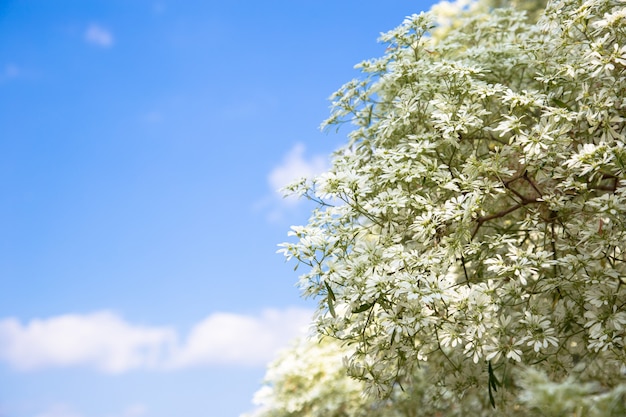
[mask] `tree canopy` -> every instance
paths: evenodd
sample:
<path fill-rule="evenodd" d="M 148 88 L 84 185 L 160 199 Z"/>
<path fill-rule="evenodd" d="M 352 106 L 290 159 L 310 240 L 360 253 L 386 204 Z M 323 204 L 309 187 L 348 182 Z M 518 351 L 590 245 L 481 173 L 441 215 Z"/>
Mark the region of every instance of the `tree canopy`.
<path fill-rule="evenodd" d="M 618 0 L 551 0 L 535 22 L 519 9 L 476 7 L 446 26 L 432 12 L 408 16 L 400 26 L 380 36 L 387 48 L 384 56 L 358 64 L 363 76 L 344 85 L 332 97 L 332 111 L 325 128 L 352 123 L 347 144 L 335 153 L 331 170 L 313 179 L 297 181 L 288 191 L 319 202 L 307 225 L 291 228 L 295 241 L 282 244 L 282 253 L 307 269 L 298 281 L 304 295 L 320 300 L 315 322 L 318 332 L 345 343 L 348 374 L 364 382 L 367 392 L 384 397 L 410 385 L 417 374 L 431 390 L 430 403 L 443 402 L 460 411 L 463 398 L 475 411 L 523 404 L 524 380 L 545 378 L 542 393 L 547 395 L 549 384 L 575 383 L 582 390 L 619 394 L 623 413 L 626 365 L 626 3 Z"/>
<path fill-rule="evenodd" d="M 593 383 L 582 383 L 571 378 L 561 382 L 551 381 L 546 374 L 528 369 L 517 382 L 521 392 L 513 403 L 495 410 L 484 406 L 482 399 L 475 395 L 465 396 L 461 399 L 451 394 L 442 395 L 440 387 L 431 384 L 428 379 L 426 366 L 417 370 L 405 386 L 395 385 L 386 398 L 362 395 L 366 383 L 347 376 L 341 359 L 350 354 L 351 349 L 336 339 L 326 337 L 319 340 L 308 338 L 297 339 L 269 365 L 263 387 L 253 396 L 258 409 L 241 417 L 452 417 L 474 417 L 478 416 L 503 417 L 560 417 L 564 416 L 595 417 L 623 417 L 625 410 L 624 399 L 626 388 L 623 384 L 608 391 Z"/>

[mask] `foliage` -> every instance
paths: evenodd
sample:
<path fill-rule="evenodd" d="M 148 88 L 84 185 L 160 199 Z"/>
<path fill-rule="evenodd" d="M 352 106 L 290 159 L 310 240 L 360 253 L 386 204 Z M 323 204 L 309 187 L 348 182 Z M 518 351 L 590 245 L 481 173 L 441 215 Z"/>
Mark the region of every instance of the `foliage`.
<path fill-rule="evenodd" d="M 342 364 L 343 358 L 350 352 L 349 348 L 332 338 L 303 338 L 295 341 L 291 347 L 282 352 L 276 360 L 269 365 L 265 380 L 265 385 L 255 394 L 254 402 L 260 407 L 253 413 L 241 417 L 294 417 L 299 416 L 316 417 L 402 417 L 435 416 L 443 409 L 430 403 L 426 398 L 434 393 L 429 391 L 420 373 L 416 373 L 407 391 L 396 385 L 389 397 L 383 400 L 362 395 L 365 384 L 348 376 Z"/>
<path fill-rule="evenodd" d="M 344 416 L 366 416 L 363 395 L 362 397 L 363 384 L 359 381 L 347 377 L 342 365 L 343 357 L 345 353 L 338 344 L 328 340 L 316 342 L 306 339 L 299 339 L 287 350 L 269 365 L 265 379 L 265 385 L 255 394 L 254 402 L 261 407 L 253 415 L 258 417 L 319 416 L 337 417 Z"/>
<path fill-rule="evenodd" d="M 387 398 L 381 400 L 373 396 L 362 395 L 365 385 L 347 375 L 342 365 L 342 358 L 350 354 L 350 348 L 342 344 L 337 339 L 327 338 L 298 339 L 274 361 L 268 367 L 263 387 L 255 394 L 254 401 L 258 407 L 255 411 L 242 417 L 446 417 L 485 416 L 529 417 L 550 416 L 620 417 L 626 414 L 626 406 L 623 401 L 626 390 L 624 385 L 610 391 L 603 390 L 595 383 L 580 384 L 572 380 L 556 383 L 549 380 L 545 374 L 530 370 L 524 373 L 520 384 L 523 390 L 520 400 L 511 409 L 502 411 L 486 410 L 481 407 L 479 398 L 470 396 L 459 402 L 452 395 L 442 396 L 438 389 L 428 384 L 424 367 L 413 374 L 409 384 L 403 387 L 396 385 Z"/>
<path fill-rule="evenodd" d="M 348 144 L 335 154 L 332 170 L 312 180 L 295 182 L 288 190 L 319 202 L 307 225 L 292 228 L 296 241 L 283 244 L 282 253 L 309 268 L 298 280 L 304 295 L 318 298 L 317 331 L 349 344 L 348 374 L 365 382 L 367 391 L 386 397 L 420 373 L 439 399 L 463 398 L 458 407 L 471 403 L 476 415 L 492 406 L 519 407 L 549 399 L 548 394 L 573 384 L 583 393 L 621 398 L 623 408 L 626 371 L 626 146 L 626 3 L 618 0 L 563 0 L 550 2 L 536 24 L 514 9 L 477 10 L 440 33 L 431 14 L 410 15 L 399 27 L 380 36 L 388 46 L 385 56 L 358 64 L 364 77 L 346 84 L 332 96 L 332 113 L 324 127 L 353 123 Z M 520 394 L 531 373 L 547 378 L 539 393 L 531 386 Z"/>
<path fill-rule="evenodd" d="M 509 6 L 526 13 L 526 22 L 531 23 L 535 23 L 546 5 L 546 0 L 457 0 L 450 2 L 445 0 L 433 5 L 430 11 L 430 16 L 433 22 L 433 26 L 430 30 L 429 34 L 434 42 L 444 38 L 451 30 L 458 29 L 465 23 L 463 19 L 479 13 L 488 13 L 495 8 L 509 7 Z"/>

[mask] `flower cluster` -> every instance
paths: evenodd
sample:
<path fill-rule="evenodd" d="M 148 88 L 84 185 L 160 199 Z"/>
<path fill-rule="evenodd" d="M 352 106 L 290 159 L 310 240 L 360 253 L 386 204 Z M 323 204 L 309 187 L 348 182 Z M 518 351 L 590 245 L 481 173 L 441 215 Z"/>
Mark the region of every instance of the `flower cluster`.
<path fill-rule="evenodd" d="M 294 241 L 282 245 L 282 253 L 308 267 L 298 281 L 304 295 L 318 298 L 317 331 L 353 345 L 347 365 L 350 374 L 366 382 L 369 391 L 387 395 L 421 368 L 428 367 L 427 379 L 445 395 L 463 396 L 474 391 L 486 393 L 492 405 L 519 389 L 513 377 L 522 366 L 532 366 L 557 381 L 574 376 L 579 380 L 598 381 L 605 387 L 617 387 L 626 377 L 626 3 L 619 0 L 553 0 L 537 23 L 527 20 L 524 13 L 509 8 L 467 13 L 460 24 L 450 26 L 443 37 L 433 37 L 436 18 L 427 13 L 410 16 L 397 28 L 381 36 L 389 46 L 385 56 L 359 64 L 365 79 L 351 81 L 332 96 L 333 113 L 325 125 L 353 122 L 347 145 L 336 153 L 331 170 L 310 182 L 297 182 L 290 190 L 319 202 L 307 225 L 293 228 Z"/>
<path fill-rule="evenodd" d="M 255 395 L 253 401 L 259 408 L 248 417 L 276 417 L 301 415 L 311 416 L 338 417 L 343 416 L 348 417 L 367 416 L 365 404 L 362 394 L 363 387 L 361 382 L 347 377 L 342 367 L 344 350 L 331 340 L 316 341 L 304 339 L 298 339 L 273 362 L 269 366 L 265 378 L 265 384 Z"/>
<path fill-rule="evenodd" d="M 591 382 L 581 383 L 571 378 L 558 383 L 550 380 L 544 373 L 528 369 L 518 375 L 521 392 L 516 402 L 507 408 L 494 410 L 483 406 L 480 396 L 475 393 L 466 393 L 461 402 L 449 392 L 442 391 L 439 387 L 428 384 L 426 367 L 415 371 L 405 386 L 396 385 L 387 398 L 381 400 L 372 396 L 363 396 L 364 383 L 348 376 L 342 365 L 342 358 L 351 353 L 351 348 L 332 338 L 306 338 L 296 340 L 269 365 L 263 385 L 256 393 L 253 400 L 258 408 L 240 417 L 442 417 L 557 417 L 566 415 L 596 417 L 621 417 L 626 414 L 626 404 L 622 401 L 626 391 L 626 385 L 618 386 L 611 390 Z"/>

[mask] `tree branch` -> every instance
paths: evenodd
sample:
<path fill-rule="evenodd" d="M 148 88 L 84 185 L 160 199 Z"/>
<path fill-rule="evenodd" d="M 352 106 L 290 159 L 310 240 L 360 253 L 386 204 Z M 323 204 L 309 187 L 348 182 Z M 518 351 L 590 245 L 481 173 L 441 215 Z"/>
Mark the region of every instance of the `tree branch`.
<path fill-rule="evenodd" d="M 499 212 L 489 215 L 485 216 L 481 216 L 476 219 L 477 224 L 471 236 L 470 240 L 473 240 L 481 226 L 486 222 L 499 218 L 503 217 L 527 205 L 535 203 L 539 203 L 543 202 L 536 199 L 528 199 L 523 197 L 522 202 L 515 205 Z"/>

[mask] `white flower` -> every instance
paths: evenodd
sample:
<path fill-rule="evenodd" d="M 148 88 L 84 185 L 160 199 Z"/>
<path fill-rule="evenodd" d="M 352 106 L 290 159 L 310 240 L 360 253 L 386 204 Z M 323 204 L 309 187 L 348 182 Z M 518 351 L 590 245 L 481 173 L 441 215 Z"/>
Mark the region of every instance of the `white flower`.
<path fill-rule="evenodd" d="M 471 398 L 473 390 L 493 388 L 495 373 L 503 377 L 512 362 L 541 369 L 555 379 L 564 379 L 575 370 L 583 379 L 596 380 L 608 387 L 620 378 L 619 369 L 626 361 L 623 353 L 626 322 L 626 247 L 626 130 L 625 101 L 626 33 L 623 27 L 626 3 L 618 0 L 551 1 L 539 23 L 533 25 L 523 14 L 507 9 L 488 10 L 487 2 L 439 4 L 443 18 L 431 15 L 411 15 L 397 28 L 380 36 L 389 46 L 383 57 L 360 65 L 364 79 L 350 81 L 335 94 L 329 124 L 354 123 L 345 147 L 336 153 L 332 168 L 299 191 L 320 203 L 306 226 L 292 229 L 293 242 L 282 245 L 281 251 L 307 268 L 299 281 L 304 295 L 319 300 L 318 332 L 348 341 L 354 350 L 348 362 L 351 374 L 364 381 L 371 392 L 389 393 L 418 367 L 429 367 L 433 386 L 446 387 L 448 396 L 461 395 Z M 513 382 L 503 389 L 517 392 Z M 462 16 L 453 18 L 448 14 L 453 9 Z M 494 368 L 485 371 L 485 360 Z"/>

